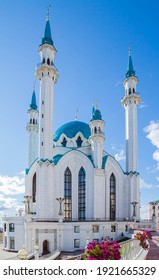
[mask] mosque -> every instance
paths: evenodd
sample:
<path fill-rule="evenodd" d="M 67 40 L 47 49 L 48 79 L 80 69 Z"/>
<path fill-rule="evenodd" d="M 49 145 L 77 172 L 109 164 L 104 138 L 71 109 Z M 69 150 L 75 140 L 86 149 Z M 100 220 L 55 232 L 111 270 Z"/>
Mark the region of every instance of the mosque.
<path fill-rule="evenodd" d="M 89 240 L 103 240 L 107 236 L 114 238 L 128 232 L 140 219 L 140 205 L 138 159 L 137 107 L 140 103 L 140 97 L 136 91 L 138 80 L 133 67 L 131 52 L 128 57 L 128 66 L 123 84 L 125 93 L 121 103 L 125 111 L 126 162 L 125 172 L 115 158 L 104 150 L 105 135 L 104 128 L 105 123 L 98 107 L 93 107 L 91 119 L 88 123 L 77 120 L 65 123 L 54 132 L 53 125 L 56 121 L 54 117 L 54 86 L 57 82 L 59 75 L 55 65 L 56 50 L 51 33 L 50 20 L 48 15 L 46 22 L 44 36 L 39 47 L 40 62 L 37 66 L 35 75 L 40 84 L 39 106 L 37 106 L 35 91 L 33 91 L 31 102 L 28 112 L 29 121 L 26 127 L 29 137 L 29 157 L 25 183 L 25 216 L 20 213 L 18 217 L 4 217 L 4 250 L 17 251 L 24 245 L 29 255 L 34 250 L 34 246 L 38 245 L 40 255 L 54 252 L 58 250 L 71 251 L 83 249 Z"/>

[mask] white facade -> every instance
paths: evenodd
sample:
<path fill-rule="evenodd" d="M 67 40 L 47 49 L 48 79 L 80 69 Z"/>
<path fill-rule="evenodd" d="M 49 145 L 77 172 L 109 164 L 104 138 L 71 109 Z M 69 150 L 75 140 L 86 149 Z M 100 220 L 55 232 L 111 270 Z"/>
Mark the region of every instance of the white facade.
<path fill-rule="evenodd" d="M 25 225 L 22 226 L 22 231 L 25 232 L 25 242 L 27 253 L 32 253 L 35 244 L 39 244 L 39 253 L 44 254 L 58 250 L 73 251 L 77 249 L 84 249 L 87 241 L 94 239 L 99 240 L 103 239 L 107 236 L 114 238 L 121 235 L 122 232 L 127 233 L 130 228 L 134 226 L 134 221 L 139 221 L 140 217 L 139 176 L 137 168 L 137 106 L 140 101 L 140 97 L 136 94 L 136 89 L 137 78 L 134 76 L 126 78 L 124 82 L 125 90 L 125 96 L 122 102 L 126 112 L 127 169 L 125 173 L 113 156 L 104 151 L 104 144 L 105 138 L 103 130 L 105 125 L 99 108 L 93 108 L 91 121 L 87 124 L 77 120 L 64 124 L 55 132 L 53 137 L 53 127 L 54 121 L 53 117 L 54 105 L 54 85 L 58 77 L 58 73 L 54 64 L 54 60 L 56 52 L 51 36 L 51 32 L 49 20 L 47 18 L 44 37 L 39 48 L 39 52 L 41 61 L 36 70 L 36 76 L 40 83 L 39 119 L 36 125 L 39 130 L 38 141 L 31 124 L 27 125 L 27 130 L 31 129 L 31 139 L 29 143 L 29 164 L 26 173 L 25 196 L 26 202 Z M 135 91 L 128 95 L 126 89 L 130 87 L 134 87 Z M 28 114 L 38 114 L 36 110 L 32 110 Z M 38 158 L 36 159 L 35 151 L 38 152 Z M 19 245 L 14 249 L 19 250 Z M 21 247 L 23 244 L 23 240 L 21 240 Z M 36 143 L 36 147 L 32 143 Z"/>

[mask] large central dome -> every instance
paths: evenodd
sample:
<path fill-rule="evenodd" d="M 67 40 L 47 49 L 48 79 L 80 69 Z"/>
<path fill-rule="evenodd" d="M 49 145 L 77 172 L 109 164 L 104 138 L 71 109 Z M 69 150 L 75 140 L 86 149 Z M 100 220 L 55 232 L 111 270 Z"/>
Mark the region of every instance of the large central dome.
<path fill-rule="evenodd" d="M 67 137 L 71 138 L 75 137 L 75 135 L 79 132 L 81 132 L 86 139 L 88 139 L 90 135 L 91 134 L 89 125 L 86 123 L 79 121 L 74 121 L 67 123 L 63 125 L 57 129 L 54 135 L 54 140 L 56 143 L 59 139 L 61 135 L 61 134 L 65 134 Z"/>

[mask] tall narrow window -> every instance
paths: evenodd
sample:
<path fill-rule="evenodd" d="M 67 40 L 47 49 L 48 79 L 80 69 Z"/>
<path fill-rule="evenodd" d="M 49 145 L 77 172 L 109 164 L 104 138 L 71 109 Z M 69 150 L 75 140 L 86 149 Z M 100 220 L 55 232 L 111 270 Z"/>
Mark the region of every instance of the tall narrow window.
<path fill-rule="evenodd" d="M 64 206 L 64 215 L 65 221 L 71 221 L 72 217 L 72 177 L 70 169 L 67 167 L 64 174 L 64 199 L 65 197 Z"/>
<path fill-rule="evenodd" d="M 82 166 L 79 172 L 78 189 L 78 216 L 79 220 L 85 220 L 86 216 L 86 176 L 85 171 L 83 167 Z"/>
<path fill-rule="evenodd" d="M 116 216 L 116 182 L 114 174 L 112 173 L 111 177 L 110 178 L 110 220 L 115 220 Z"/>
<path fill-rule="evenodd" d="M 32 184 L 32 193 L 33 203 L 37 202 L 36 201 L 36 172 L 33 177 Z"/>
<path fill-rule="evenodd" d="M 76 141 L 77 145 L 77 147 L 81 147 L 82 146 L 82 142 L 83 142 L 80 136 L 79 136 Z"/>

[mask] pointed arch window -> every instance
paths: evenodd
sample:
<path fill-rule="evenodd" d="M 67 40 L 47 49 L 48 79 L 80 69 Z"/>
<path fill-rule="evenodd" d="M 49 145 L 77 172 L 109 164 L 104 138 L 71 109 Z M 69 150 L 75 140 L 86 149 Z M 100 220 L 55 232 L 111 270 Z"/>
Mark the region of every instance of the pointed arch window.
<path fill-rule="evenodd" d="M 113 172 L 110 178 L 110 220 L 115 220 L 116 216 L 116 180 L 114 175 Z"/>
<path fill-rule="evenodd" d="M 85 220 L 86 218 L 86 175 L 85 171 L 83 167 L 82 166 L 79 172 L 78 185 L 78 219 L 81 220 Z"/>
<path fill-rule="evenodd" d="M 32 193 L 33 203 L 37 202 L 36 201 L 36 172 L 33 177 L 32 184 Z"/>
<path fill-rule="evenodd" d="M 61 143 L 63 147 L 66 147 L 67 143 L 67 141 L 65 137 L 64 137 L 62 142 Z"/>
<path fill-rule="evenodd" d="M 82 142 L 83 142 L 80 136 L 79 136 L 76 141 L 77 145 L 77 147 L 81 147 L 82 146 Z"/>
<path fill-rule="evenodd" d="M 64 217 L 65 221 L 71 221 L 72 219 L 72 175 L 70 169 L 67 167 L 64 174 L 64 199 L 65 197 L 64 204 Z"/>

